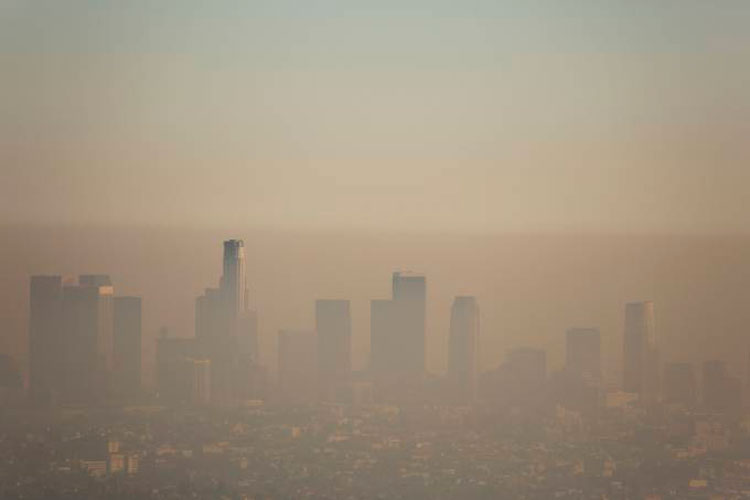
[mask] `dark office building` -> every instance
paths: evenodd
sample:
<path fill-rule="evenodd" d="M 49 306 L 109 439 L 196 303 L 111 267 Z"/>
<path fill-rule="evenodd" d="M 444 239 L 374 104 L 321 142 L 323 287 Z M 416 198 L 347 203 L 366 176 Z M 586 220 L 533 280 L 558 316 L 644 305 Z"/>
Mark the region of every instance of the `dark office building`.
<path fill-rule="evenodd" d="M 538 388 L 543 387 L 547 376 L 546 354 L 545 350 L 533 348 L 518 348 L 510 351 L 507 356 L 506 365 L 508 373 L 517 384 L 531 388 Z"/>
<path fill-rule="evenodd" d="M 371 300 L 370 328 L 371 342 L 370 363 L 371 369 L 377 379 L 386 376 L 396 374 L 398 366 L 402 363 L 399 359 L 401 355 L 398 348 L 399 344 L 399 339 L 395 321 L 395 303 L 391 300 Z"/>
<path fill-rule="evenodd" d="M 660 391 L 659 385 L 659 358 L 654 318 L 654 306 L 652 302 L 635 302 L 626 305 L 625 318 L 623 370 L 623 389 L 627 392 L 637 393 L 642 403 L 651 404 L 655 402 Z"/>
<path fill-rule="evenodd" d="M 314 332 L 281 330 L 278 336 L 278 384 L 279 396 L 282 401 L 289 403 L 313 402 L 316 398 L 317 352 L 316 354 L 317 342 Z"/>
<path fill-rule="evenodd" d="M 539 409 L 546 399 L 547 377 L 546 354 L 544 350 L 532 348 L 519 348 L 509 351 L 505 361 L 493 372 L 484 377 L 484 391 L 487 397 L 497 405 L 506 408 L 516 408 L 524 410 L 534 410 Z"/>
<path fill-rule="evenodd" d="M 723 412 L 736 411 L 740 409 L 742 404 L 742 392 L 741 383 L 738 378 L 732 377 L 728 374 L 726 363 L 724 361 L 712 360 L 704 363 L 702 377 L 702 394 L 704 407 L 709 410 L 719 412 Z"/>
<path fill-rule="evenodd" d="M 79 285 L 64 286 L 62 294 L 62 326 L 64 342 L 62 352 L 63 358 L 63 388 L 61 398 L 65 403 L 84 404 L 103 402 L 109 395 L 113 362 L 113 288 L 107 276 L 97 275 L 85 275 L 81 277 Z"/>
<path fill-rule="evenodd" d="M 346 392 L 350 381 L 351 371 L 351 323 L 350 304 L 348 300 L 316 300 L 316 323 L 318 367 L 318 383 L 320 398 L 325 401 L 340 401 L 346 398 Z"/>
<path fill-rule="evenodd" d="M 664 402 L 668 404 L 679 404 L 688 407 L 694 406 L 696 402 L 696 383 L 693 365 L 689 363 L 667 363 L 664 368 L 662 388 Z"/>
<path fill-rule="evenodd" d="M 385 402 L 413 402 L 424 396 L 421 385 L 424 381 L 425 369 L 425 325 L 426 283 L 425 276 L 396 272 L 393 275 L 392 287 L 393 295 L 391 300 L 371 300 L 371 371 L 374 378 L 376 399 Z"/>
<path fill-rule="evenodd" d="M 170 405 L 184 405 L 192 402 L 193 398 L 194 369 L 193 360 L 201 355 L 198 343 L 195 338 L 169 338 L 164 331 L 162 337 L 157 340 L 156 365 L 158 396 L 161 402 Z"/>
<path fill-rule="evenodd" d="M 32 276 L 30 282 L 29 341 L 29 392 L 32 403 L 37 406 L 49 406 L 62 389 L 64 354 L 63 348 L 62 309 L 62 278 L 58 276 Z"/>
<path fill-rule="evenodd" d="M 571 328 L 566 333 L 566 369 L 569 373 L 578 375 L 593 381 L 601 381 L 601 335 L 599 330 L 595 328 Z"/>
<path fill-rule="evenodd" d="M 418 376 L 423 376 L 425 369 L 425 335 L 426 313 L 426 281 L 424 276 L 409 273 L 393 272 L 393 300 L 396 306 L 394 311 L 395 317 L 395 325 L 400 338 L 400 348 L 403 352 L 401 371 Z"/>
<path fill-rule="evenodd" d="M 142 336 L 142 322 L 141 301 L 140 297 L 114 297 L 114 365 L 113 382 L 115 397 L 123 399 L 132 399 L 140 395 L 141 385 L 141 375 L 142 365 L 141 358 Z"/>
<path fill-rule="evenodd" d="M 23 379 L 19 367 L 13 358 L 5 354 L 0 354 L 0 389 L 8 389 L 19 390 L 23 388 Z"/>

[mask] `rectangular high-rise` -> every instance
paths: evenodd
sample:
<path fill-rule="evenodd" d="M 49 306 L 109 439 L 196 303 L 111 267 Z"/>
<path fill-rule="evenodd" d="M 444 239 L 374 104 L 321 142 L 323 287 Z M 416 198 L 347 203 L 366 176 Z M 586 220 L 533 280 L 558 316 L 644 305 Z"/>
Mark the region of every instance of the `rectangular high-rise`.
<path fill-rule="evenodd" d="M 425 372 L 425 345 L 426 281 L 424 276 L 408 273 L 394 272 L 392 278 L 392 300 L 371 300 L 371 354 L 370 367 L 374 377 L 376 398 L 381 401 L 397 402 L 413 402 L 424 393 L 422 385 Z"/>
<path fill-rule="evenodd" d="M 377 378 L 381 378 L 386 375 L 395 373 L 400 362 L 401 353 L 399 349 L 399 339 L 395 319 L 395 303 L 391 300 L 376 299 L 371 301 L 370 314 L 370 368 Z"/>
<path fill-rule="evenodd" d="M 726 362 L 718 360 L 706 361 L 703 365 L 702 381 L 703 395 L 703 404 L 705 408 L 712 411 L 723 412 L 739 410 L 742 404 L 741 383 L 739 379 L 732 377 L 728 374 Z"/>
<path fill-rule="evenodd" d="M 351 325 L 350 302 L 346 300 L 316 300 L 316 322 L 318 369 L 318 383 L 320 396 L 324 400 L 336 400 L 350 381 L 351 369 Z"/>
<path fill-rule="evenodd" d="M 226 336 L 229 330 L 229 321 L 222 306 L 222 296 L 220 290 L 216 288 L 206 288 L 204 294 L 196 299 L 195 310 L 195 336 L 202 339 Z"/>
<path fill-rule="evenodd" d="M 63 373 L 63 332 L 61 327 L 62 309 L 62 278 L 58 276 L 32 276 L 30 280 L 29 343 L 29 392 L 32 403 L 39 406 L 46 406 L 52 403 L 54 397 L 62 388 L 61 384 Z"/>
<path fill-rule="evenodd" d="M 454 299 L 451 311 L 448 360 L 448 380 L 452 400 L 464 403 L 471 403 L 476 399 L 477 391 L 477 356 L 479 332 L 479 309 L 476 298 L 472 296 L 459 296 Z"/>
<path fill-rule="evenodd" d="M 505 362 L 499 366 L 494 375 L 493 387 L 490 397 L 502 406 L 522 408 L 523 409 L 538 408 L 545 402 L 547 377 L 546 354 L 544 350 L 527 347 L 513 349 L 507 353 Z"/>
<path fill-rule="evenodd" d="M 678 404 L 683 405 L 689 408 L 695 405 L 696 399 L 696 385 L 695 376 L 692 363 L 671 362 L 665 365 L 662 385 L 664 402 L 670 404 Z"/>
<path fill-rule="evenodd" d="M 114 365 L 113 382 L 115 393 L 119 398 L 132 399 L 140 394 L 141 382 L 142 313 L 140 297 L 114 297 Z"/>
<path fill-rule="evenodd" d="M 424 276 L 410 273 L 393 272 L 393 300 L 395 304 L 394 319 L 400 340 L 400 348 L 403 352 L 402 365 L 398 368 L 403 372 L 419 376 L 423 375 L 425 370 L 425 335 L 426 313 L 426 280 Z"/>
<path fill-rule="evenodd" d="M 317 357 L 316 350 L 317 344 L 315 332 L 282 330 L 278 336 L 278 385 L 280 398 L 287 402 L 310 402 L 315 399 L 315 393 L 317 369 L 316 365 Z"/>
<path fill-rule="evenodd" d="M 62 287 L 62 325 L 64 336 L 64 344 L 62 352 L 64 357 L 64 384 L 63 399 L 70 403 L 90 403 L 100 401 L 107 397 L 110 387 L 110 377 L 113 367 L 113 288 L 106 278 L 99 276 L 93 281 L 82 275 L 81 284 Z"/>
<path fill-rule="evenodd" d="M 211 400 L 211 384 L 210 380 L 211 372 L 211 361 L 207 359 L 191 359 L 189 363 L 192 380 L 191 389 L 191 404 L 198 406 L 204 406 L 209 404 Z"/>
<path fill-rule="evenodd" d="M 566 370 L 570 373 L 587 379 L 593 382 L 601 380 L 601 335 L 599 330 L 595 328 L 571 328 L 566 333 Z"/>
<path fill-rule="evenodd" d="M 623 391 L 637 393 L 643 403 L 654 403 L 659 393 L 659 361 L 654 318 L 654 306 L 651 301 L 630 303 L 626 305 L 625 318 L 623 369 Z"/>
<path fill-rule="evenodd" d="M 193 359 L 200 358 L 201 352 L 198 338 L 169 338 L 165 334 L 157 340 L 156 361 L 156 369 L 158 393 L 159 399 L 164 403 L 172 405 L 184 405 L 192 401 L 194 380 L 193 365 Z"/>
<path fill-rule="evenodd" d="M 528 347 L 514 348 L 508 352 L 505 364 L 506 372 L 509 378 L 517 385 L 529 391 L 539 391 L 544 385 L 546 381 L 547 373 L 546 352 L 541 349 Z"/>

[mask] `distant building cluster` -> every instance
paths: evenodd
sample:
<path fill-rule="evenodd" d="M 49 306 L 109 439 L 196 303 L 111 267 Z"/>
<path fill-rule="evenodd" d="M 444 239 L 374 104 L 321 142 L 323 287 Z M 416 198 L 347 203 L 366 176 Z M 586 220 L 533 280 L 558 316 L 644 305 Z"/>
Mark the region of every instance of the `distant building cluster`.
<path fill-rule="evenodd" d="M 30 290 L 29 345 L 29 398 L 34 405 L 45 407 L 56 404 L 71 404 L 86 405 L 125 400 L 137 396 L 141 390 L 141 300 L 136 297 L 117 297 L 108 275 L 80 275 L 77 282 L 65 280 L 60 276 L 32 276 Z"/>
<path fill-rule="evenodd" d="M 482 373 L 479 366 L 481 313 L 476 296 L 455 296 L 451 307 L 445 375 L 430 375 L 425 367 L 427 280 L 422 274 L 393 272 L 391 297 L 370 302 L 370 359 L 364 371 L 352 370 L 352 311 L 349 299 L 316 300 L 314 325 L 301 330 L 278 331 L 276 378 L 269 377 L 259 355 L 258 314 L 250 305 L 244 242 L 224 241 L 222 273 L 216 287 L 207 288 L 195 301 L 195 334 L 191 337 L 170 336 L 165 329 L 156 341 L 156 383 L 153 390 L 142 385 L 142 299 L 119 296 L 109 276 L 31 276 L 29 326 L 29 384 L 26 392 L 20 368 L 11 357 L 0 355 L 0 498 L 545 498 L 750 499 L 750 417 L 743 401 L 743 385 L 722 360 L 706 360 L 699 371 L 690 363 L 661 361 L 653 302 L 629 302 L 624 308 L 622 339 L 622 379 L 616 386 L 603 383 L 602 333 L 595 327 L 570 327 L 565 333 L 565 365 L 550 372 L 546 350 L 528 346 L 513 347 L 498 366 Z"/>
<path fill-rule="evenodd" d="M 165 333 L 157 340 L 157 382 L 159 399 L 167 404 L 224 405 L 241 400 L 261 397 L 260 388 L 264 374 L 258 362 L 258 344 L 257 315 L 249 306 L 249 292 L 246 282 L 246 261 L 244 243 L 240 240 L 224 241 L 223 270 L 218 287 L 206 289 L 204 294 L 195 300 L 195 336 L 191 338 L 170 338 Z"/>
<path fill-rule="evenodd" d="M 566 360 L 563 370 L 549 374 L 545 350 L 529 347 L 513 348 L 498 367 L 480 374 L 477 357 L 480 347 L 480 306 L 475 296 L 455 296 L 450 314 L 447 373 L 439 378 L 428 373 L 425 368 L 427 283 L 426 276 L 409 272 L 393 272 L 391 298 L 370 301 L 370 357 L 366 370 L 353 371 L 351 361 L 352 323 L 350 301 L 341 299 L 315 301 L 315 323 L 311 330 L 278 332 L 277 375 L 273 382 L 259 356 L 258 314 L 250 305 L 244 241 L 228 240 L 223 243 L 222 273 L 216 287 L 208 287 L 195 301 L 195 336 L 171 338 L 165 330 L 156 341 L 156 390 L 148 394 L 141 385 L 141 298 L 117 296 L 109 275 L 80 275 L 76 281 L 58 276 L 32 276 L 30 289 L 28 401 L 39 407 L 143 402 L 150 399 L 169 406 L 230 406 L 263 399 L 289 405 L 321 402 L 355 404 L 379 403 L 400 405 L 434 401 L 465 407 L 480 403 L 511 410 L 537 411 L 557 405 L 591 417 L 612 401 L 618 400 L 648 408 L 660 404 L 696 406 L 719 412 L 737 411 L 742 407 L 743 391 L 741 380 L 730 375 L 724 361 L 707 361 L 699 375 L 689 363 L 660 363 L 653 302 L 627 303 L 624 310 L 622 387 L 604 388 L 600 330 L 589 327 L 570 328 L 565 334 Z M 12 359 L 0 356 L 0 383 L 6 400 L 21 391 L 22 379 Z"/>

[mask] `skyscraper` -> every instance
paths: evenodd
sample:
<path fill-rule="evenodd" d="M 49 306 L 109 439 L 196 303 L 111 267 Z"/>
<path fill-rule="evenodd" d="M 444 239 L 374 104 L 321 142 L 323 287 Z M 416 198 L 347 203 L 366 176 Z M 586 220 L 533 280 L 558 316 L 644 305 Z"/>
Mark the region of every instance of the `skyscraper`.
<path fill-rule="evenodd" d="M 228 325 L 222 319 L 227 317 L 222 307 L 222 296 L 219 288 L 206 288 L 204 294 L 196 299 L 195 314 L 195 337 L 204 339 L 220 337 L 224 333 L 228 331 Z"/>
<path fill-rule="evenodd" d="M 566 333 L 566 370 L 570 373 L 595 381 L 601 381 L 601 335 L 599 330 L 595 328 L 571 328 Z"/>
<path fill-rule="evenodd" d="M 245 257 L 244 242 L 240 240 L 228 240 L 223 242 L 223 273 L 220 279 L 218 288 L 207 288 L 202 296 L 198 297 L 196 301 L 195 320 L 196 337 L 206 338 L 226 337 L 236 335 L 239 327 L 239 319 L 243 317 L 248 308 L 245 269 Z"/>
<path fill-rule="evenodd" d="M 420 386 L 425 372 L 425 321 L 426 287 L 425 276 L 394 272 L 392 283 L 393 296 L 391 300 L 371 300 L 371 356 L 370 365 L 375 381 L 376 398 L 382 401 L 412 401 L 422 393 Z"/>
<path fill-rule="evenodd" d="M 164 403 L 172 405 L 182 405 L 192 401 L 194 377 L 194 368 L 192 360 L 201 355 L 199 343 L 195 338 L 169 338 L 165 330 L 157 341 L 156 360 L 156 369 L 158 393 L 159 399 Z"/>
<path fill-rule="evenodd" d="M 211 398 L 210 394 L 211 386 L 210 380 L 211 368 L 211 361 L 207 359 L 191 359 L 189 363 L 192 378 L 191 391 L 191 403 L 198 406 L 209 405 Z"/>
<path fill-rule="evenodd" d="M 246 281 L 246 260 L 243 240 L 228 240 L 223 242 L 223 256 L 222 273 L 218 288 L 207 288 L 204 294 L 196 299 L 195 310 L 195 332 L 202 357 L 211 361 L 210 366 L 211 396 L 214 402 L 224 403 L 238 397 L 250 397 L 248 375 L 257 372 L 246 365 L 258 364 L 257 315 L 250 309 Z"/>
<path fill-rule="evenodd" d="M 282 330 L 278 336 L 278 378 L 279 394 L 282 400 L 289 402 L 312 402 L 315 398 L 317 368 L 316 364 L 317 358 L 316 349 L 317 345 L 315 332 Z"/>
<path fill-rule="evenodd" d="M 17 389 L 19 390 L 23 388 L 23 379 L 20 371 L 14 359 L 5 354 L 0 354 L 0 392 L 4 389 Z"/>
<path fill-rule="evenodd" d="M 665 403 L 685 405 L 687 407 L 692 407 L 696 401 L 696 385 L 695 376 L 692 363 L 684 363 L 674 362 L 666 364 L 664 368 L 663 385 L 663 398 Z"/>
<path fill-rule="evenodd" d="M 14 359 L 8 355 L 0 353 L 0 408 L 9 408 L 13 406 L 20 406 L 23 402 L 23 378 L 19 368 Z"/>
<path fill-rule="evenodd" d="M 64 335 L 64 345 L 62 350 L 64 358 L 64 386 L 63 397 L 66 402 L 75 403 L 89 403 L 104 400 L 108 395 L 113 364 L 113 288 L 107 276 L 84 275 L 80 277 L 79 284 L 62 287 L 62 324 Z"/>
<path fill-rule="evenodd" d="M 480 322 L 479 317 L 479 309 L 476 298 L 472 296 L 459 296 L 454 299 L 451 311 L 448 360 L 448 379 L 452 400 L 467 403 L 473 402 L 476 398 L 477 392 L 477 354 Z"/>
<path fill-rule="evenodd" d="M 524 387 L 528 390 L 534 389 L 537 390 L 541 389 L 544 385 L 547 375 L 546 352 L 541 349 L 525 347 L 510 350 L 507 356 L 506 364 L 510 377 L 517 384 Z"/>
<path fill-rule="evenodd" d="M 425 340 L 426 306 L 426 281 L 424 276 L 410 273 L 393 272 L 393 300 L 396 304 L 395 313 L 395 320 L 400 338 L 400 348 L 403 353 L 403 366 L 400 367 L 403 372 L 421 376 L 425 369 Z"/>
<path fill-rule="evenodd" d="M 225 303 L 230 315 L 236 317 L 245 311 L 248 305 L 246 302 L 246 268 L 244 242 L 241 240 L 226 240 L 224 244 L 223 267 L 223 275 L 220 282 L 220 288 L 224 297 Z"/>
<path fill-rule="evenodd" d="M 340 398 L 350 380 L 351 370 L 351 325 L 350 304 L 349 300 L 316 300 L 316 322 L 318 369 L 318 380 L 319 392 L 323 400 L 335 400 Z"/>
<path fill-rule="evenodd" d="M 509 351 L 504 362 L 488 378 L 488 397 L 501 407 L 525 409 L 537 409 L 545 402 L 547 374 L 546 355 L 545 350 L 527 347 L 522 347 Z"/>
<path fill-rule="evenodd" d="M 30 280 L 29 346 L 29 392 L 32 403 L 39 406 L 45 406 L 51 404 L 55 396 L 62 388 L 63 364 L 64 360 L 63 353 L 63 331 L 61 326 L 62 310 L 62 280 L 60 276 L 32 276 Z"/>
<path fill-rule="evenodd" d="M 399 362 L 395 359 L 400 356 L 398 345 L 398 337 L 395 322 L 395 303 L 391 300 L 376 299 L 371 301 L 370 322 L 370 342 L 371 346 L 370 359 L 370 368 L 378 379 L 390 373 L 394 373 Z"/>
<path fill-rule="evenodd" d="M 624 391 L 638 394 L 643 403 L 653 403 L 659 394 L 659 361 L 654 319 L 654 306 L 651 301 L 630 303 L 626 305 L 625 317 L 623 372 L 623 387 Z"/>
<path fill-rule="evenodd" d="M 703 405 L 708 409 L 714 411 L 723 412 L 737 410 L 741 407 L 742 400 L 740 380 L 728 374 L 726 362 L 718 360 L 706 361 L 703 365 L 703 378 L 702 382 L 703 394 Z"/>
<path fill-rule="evenodd" d="M 115 392 L 118 397 L 129 399 L 136 397 L 140 393 L 141 383 L 141 348 L 142 334 L 141 330 L 142 322 L 141 299 L 137 297 L 114 297 L 114 368 L 113 379 Z"/>

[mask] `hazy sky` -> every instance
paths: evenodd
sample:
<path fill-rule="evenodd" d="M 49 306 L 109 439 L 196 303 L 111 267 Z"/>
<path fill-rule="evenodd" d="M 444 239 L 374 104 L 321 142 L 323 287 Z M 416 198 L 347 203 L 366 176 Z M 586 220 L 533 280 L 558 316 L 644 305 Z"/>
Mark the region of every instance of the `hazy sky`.
<path fill-rule="evenodd" d="M 247 225 L 293 228 L 349 227 L 444 230 L 749 231 L 750 216 L 745 203 L 750 190 L 750 4 L 747 0 L 539 1 L 466 0 L 292 1 L 66 1 L 0 0 L 0 223 Z"/>

